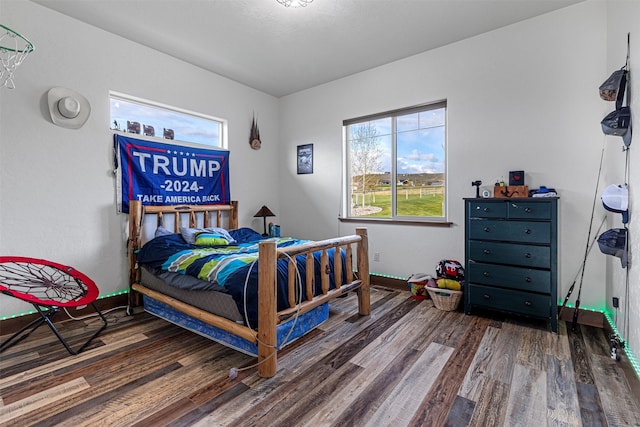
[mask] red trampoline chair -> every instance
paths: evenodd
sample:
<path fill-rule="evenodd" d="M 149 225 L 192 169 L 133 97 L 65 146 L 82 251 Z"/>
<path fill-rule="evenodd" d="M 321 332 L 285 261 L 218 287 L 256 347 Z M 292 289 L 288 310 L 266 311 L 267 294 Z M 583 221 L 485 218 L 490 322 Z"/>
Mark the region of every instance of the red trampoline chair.
<path fill-rule="evenodd" d="M 0 292 L 32 304 L 40 316 L 0 344 L 0 353 L 26 338 L 39 327 L 46 323 L 70 354 L 75 355 L 82 351 L 107 325 L 107 321 L 94 302 L 99 294 L 98 288 L 90 278 L 72 267 L 67 266 L 46 260 L 24 257 L 0 256 Z M 102 321 L 100 328 L 85 342 L 76 350 L 72 349 L 50 319 L 63 308 L 85 306 L 90 304 Z"/>

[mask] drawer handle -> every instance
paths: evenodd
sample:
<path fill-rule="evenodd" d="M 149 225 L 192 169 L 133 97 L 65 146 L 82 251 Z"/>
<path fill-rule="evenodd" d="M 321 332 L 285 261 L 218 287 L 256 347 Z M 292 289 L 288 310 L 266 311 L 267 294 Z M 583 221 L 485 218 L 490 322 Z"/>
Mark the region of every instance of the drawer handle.
<path fill-rule="evenodd" d="M 532 258 L 532 254 L 530 253 L 525 253 L 525 258 Z"/>
<path fill-rule="evenodd" d="M 531 234 L 532 232 L 532 230 L 527 228 L 524 232 L 526 233 L 524 234 Z"/>
<path fill-rule="evenodd" d="M 491 298 L 489 294 L 485 294 L 484 293 L 483 298 L 488 300 L 489 299 Z"/>
<path fill-rule="evenodd" d="M 530 277 L 526 277 L 525 280 L 525 282 L 530 283 L 532 282 L 532 278 Z"/>
<path fill-rule="evenodd" d="M 485 272 L 487 271 L 483 272 L 483 276 L 486 277 L 490 277 L 490 276 L 489 272 Z"/>
<path fill-rule="evenodd" d="M 528 306 L 526 307 L 531 307 L 533 305 L 532 302 L 528 301 L 524 301 L 524 305 Z"/>
<path fill-rule="evenodd" d="M 523 210 L 527 213 L 531 213 L 532 211 L 533 210 L 529 207 L 528 207 Z"/>
<path fill-rule="evenodd" d="M 490 228 L 488 227 L 484 227 L 483 231 L 484 230 L 486 232 L 490 232 Z"/>
<path fill-rule="evenodd" d="M 487 207 L 486 207 L 482 210 L 485 212 L 489 212 L 491 210 Z"/>
<path fill-rule="evenodd" d="M 483 252 L 486 256 L 487 255 L 491 254 L 491 251 L 488 249 L 484 249 Z"/>

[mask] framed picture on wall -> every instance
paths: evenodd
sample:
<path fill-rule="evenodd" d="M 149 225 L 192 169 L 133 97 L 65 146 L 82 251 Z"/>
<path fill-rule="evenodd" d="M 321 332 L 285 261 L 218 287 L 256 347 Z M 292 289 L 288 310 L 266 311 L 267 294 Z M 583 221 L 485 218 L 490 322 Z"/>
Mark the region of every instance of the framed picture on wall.
<path fill-rule="evenodd" d="M 306 144 L 297 146 L 297 174 L 313 174 L 313 144 Z"/>

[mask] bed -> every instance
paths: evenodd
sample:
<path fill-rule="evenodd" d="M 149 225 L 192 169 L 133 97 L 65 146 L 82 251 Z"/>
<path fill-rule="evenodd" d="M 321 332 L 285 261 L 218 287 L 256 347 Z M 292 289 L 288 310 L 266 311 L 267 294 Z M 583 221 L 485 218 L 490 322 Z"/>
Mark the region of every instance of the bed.
<path fill-rule="evenodd" d="M 359 315 L 370 315 L 370 301 L 367 232 L 366 228 L 357 228 L 355 235 L 319 241 L 308 241 L 285 237 L 271 238 L 262 236 L 249 228 L 238 228 L 238 203 L 234 201 L 227 205 L 143 206 L 140 201 L 132 200 L 129 206 L 129 229 L 128 244 L 130 292 L 130 306 L 143 305 L 145 311 L 218 342 L 258 358 L 258 374 L 262 377 L 273 377 L 277 370 L 277 351 L 327 320 L 329 314 L 328 301 L 353 291 L 357 291 Z M 149 215 L 155 232 L 147 239 L 144 230 L 149 228 Z"/>

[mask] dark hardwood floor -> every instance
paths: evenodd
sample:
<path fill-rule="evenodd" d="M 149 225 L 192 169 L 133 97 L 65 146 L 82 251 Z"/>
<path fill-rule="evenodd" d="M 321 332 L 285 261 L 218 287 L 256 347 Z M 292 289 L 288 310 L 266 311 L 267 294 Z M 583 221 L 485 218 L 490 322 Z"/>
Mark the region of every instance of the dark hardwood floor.
<path fill-rule="evenodd" d="M 640 409 L 637 379 L 625 360 L 615 361 L 609 357 L 609 343 L 604 330 L 582 325 L 573 333 L 562 320 L 559 334 L 552 334 L 545 323 L 512 318 L 473 316 L 437 310 L 430 301 L 413 300 L 409 293 L 375 287 L 372 291 L 372 316 L 359 318 L 355 294 L 331 302 L 331 317 L 325 324 L 279 352 L 277 376 L 267 379 L 257 377 L 254 359 L 142 312 L 129 317 L 121 310 L 108 313 L 109 327 L 80 355 L 70 356 L 47 327 L 42 327 L 30 337 L 0 355 L 0 426 L 192 426 L 232 425 L 237 426 L 444 426 L 640 426 Z M 61 332 L 78 343 L 98 325 L 96 321 L 62 322 Z M 228 379 L 231 367 L 239 369 L 236 379 Z"/>

